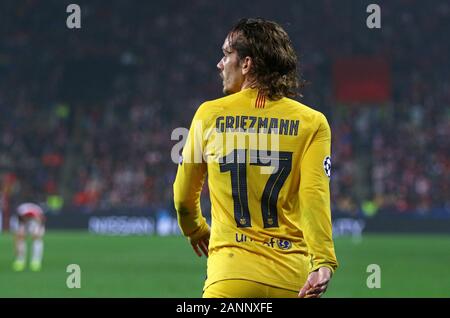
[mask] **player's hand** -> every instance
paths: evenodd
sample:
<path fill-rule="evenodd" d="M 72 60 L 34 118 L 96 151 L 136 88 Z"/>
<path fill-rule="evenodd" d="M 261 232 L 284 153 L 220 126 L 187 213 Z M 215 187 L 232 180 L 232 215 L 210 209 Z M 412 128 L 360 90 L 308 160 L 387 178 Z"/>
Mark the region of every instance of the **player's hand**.
<path fill-rule="evenodd" d="M 210 236 L 210 232 L 209 231 L 203 235 L 199 238 L 195 240 L 191 239 L 189 239 L 191 245 L 196 254 L 200 257 L 202 256 L 202 252 L 207 258 L 208 256 L 209 240 Z"/>
<path fill-rule="evenodd" d="M 300 291 L 298 295 L 301 298 L 320 298 L 325 292 L 327 288 L 332 275 L 331 270 L 327 267 L 320 267 L 319 269 L 309 274 L 306 282 Z"/>

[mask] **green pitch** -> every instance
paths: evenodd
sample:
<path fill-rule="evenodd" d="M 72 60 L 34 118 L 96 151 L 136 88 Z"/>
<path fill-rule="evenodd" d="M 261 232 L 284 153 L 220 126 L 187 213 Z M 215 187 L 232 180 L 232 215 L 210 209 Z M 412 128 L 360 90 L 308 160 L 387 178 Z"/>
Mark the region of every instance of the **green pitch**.
<path fill-rule="evenodd" d="M 196 256 L 182 237 L 120 237 L 96 236 L 82 232 L 48 232 L 45 238 L 45 251 L 42 272 L 32 272 L 27 269 L 23 272 L 12 272 L 11 265 L 13 259 L 12 238 L 9 234 L 0 234 L 0 297 L 172 297 L 200 297 L 205 273 L 206 260 Z M 450 297 L 450 236 L 390 235 L 366 235 L 359 243 L 349 238 L 339 238 L 335 240 L 336 250 L 340 265 L 327 292 L 326 297 Z M 78 264 L 81 269 L 81 289 L 69 289 L 65 284 L 70 273 L 65 272 L 69 264 Z M 368 264 L 378 264 L 381 269 L 381 289 L 369 289 L 366 284 L 367 279 L 371 273 L 366 272 Z"/>

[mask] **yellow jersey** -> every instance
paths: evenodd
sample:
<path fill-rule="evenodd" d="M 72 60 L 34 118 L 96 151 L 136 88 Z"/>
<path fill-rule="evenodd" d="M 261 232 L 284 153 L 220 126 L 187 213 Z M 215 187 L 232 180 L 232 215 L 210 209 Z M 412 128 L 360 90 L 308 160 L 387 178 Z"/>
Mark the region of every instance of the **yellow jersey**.
<path fill-rule="evenodd" d="M 207 176 L 211 202 L 211 231 L 205 288 L 217 281 L 228 279 L 246 279 L 281 288 L 298 291 L 304 284 L 309 273 L 325 265 L 334 272 L 338 265 L 335 254 L 332 235 L 329 182 L 331 171 L 331 130 L 324 115 L 292 99 L 284 98 L 274 101 L 266 99 L 257 89 L 248 88 L 234 94 L 201 104 L 194 116 L 182 154 L 174 184 L 174 202 L 179 224 L 183 234 L 194 239 L 203 236 L 209 229 L 200 207 L 200 196 L 204 181 Z"/>

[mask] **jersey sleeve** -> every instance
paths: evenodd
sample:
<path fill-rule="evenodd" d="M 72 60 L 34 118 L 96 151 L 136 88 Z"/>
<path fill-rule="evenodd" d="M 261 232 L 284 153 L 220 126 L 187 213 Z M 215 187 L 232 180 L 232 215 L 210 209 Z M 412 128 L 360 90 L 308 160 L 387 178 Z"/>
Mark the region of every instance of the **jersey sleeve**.
<path fill-rule="evenodd" d="M 301 220 L 304 237 L 311 257 L 312 265 L 311 272 L 323 266 L 330 268 L 334 272 L 338 265 L 335 254 L 332 234 L 329 181 L 331 170 L 331 131 L 328 123 L 324 115 L 320 114 L 318 128 L 309 146 L 303 156 L 301 164 L 300 198 Z"/>
<path fill-rule="evenodd" d="M 207 171 L 207 167 L 206 163 L 203 159 L 203 150 L 205 146 L 203 139 L 203 131 L 206 124 L 207 117 L 202 104 L 197 111 L 192 122 L 186 142 L 180 160 L 175 181 L 173 185 L 174 197 L 174 205 L 177 213 L 178 223 L 183 234 L 193 240 L 202 236 L 210 229 L 201 212 L 200 201 L 200 197 Z"/>

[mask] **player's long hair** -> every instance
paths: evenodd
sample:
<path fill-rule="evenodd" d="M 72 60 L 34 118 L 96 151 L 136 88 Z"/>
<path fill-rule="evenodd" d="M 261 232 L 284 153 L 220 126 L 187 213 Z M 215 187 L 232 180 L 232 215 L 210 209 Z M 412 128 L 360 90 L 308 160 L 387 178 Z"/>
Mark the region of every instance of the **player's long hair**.
<path fill-rule="evenodd" d="M 254 77 L 256 84 L 253 86 L 257 88 L 271 100 L 277 100 L 283 97 L 288 97 L 293 98 L 297 96 L 301 96 L 298 91 L 304 87 L 304 81 L 299 77 L 298 60 L 296 54 L 288 35 L 282 27 L 274 22 L 259 18 L 243 18 L 232 29 L 229 34 L 229 41 L 231 48 L 236 50 L 239 58 L 241 60 L 248 56 L 252 59 L 253 65 L 250 71 L 250 75 Z"/>

